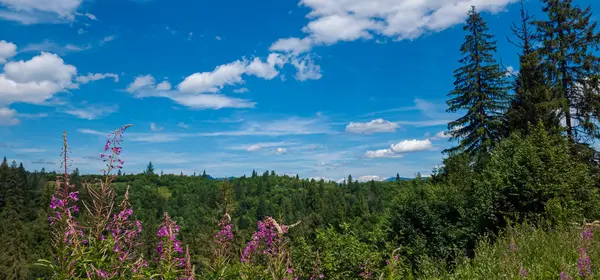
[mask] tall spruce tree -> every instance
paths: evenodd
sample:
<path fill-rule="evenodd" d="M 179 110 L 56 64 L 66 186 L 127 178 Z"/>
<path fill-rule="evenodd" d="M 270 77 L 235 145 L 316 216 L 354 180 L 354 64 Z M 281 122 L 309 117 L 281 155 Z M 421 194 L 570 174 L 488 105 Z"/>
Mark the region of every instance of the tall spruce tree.
<path fill-rule="evenodd" d="M 595 53 L 600 45 L 600 35 L 596 30 L 597 21 L 592 20 L 592 13 L 590 7 L 584 9 L 572 4 L 572 0 L 542 0 L 544 5 L 543 10 L 548 16 L 548 20 L 536 22 L 542 46 L 539 51 L 543 58 L 544 69 L 554 98 L 558 104 L 555 109 L 559 114 L 568 136 L 572 143 L 579 141 L 584 142 L 600 137 L 600 128 L 598 121 L 600 114 L 599 78 L 600 74 L 600 59 Z"/>
<path fill-rule="evenodd" d="M 0 279 L 27 279 L 29 274 L 28 267 L 28 261 L 27 232 L 25 231 L 24 212 L 24 200 L 25 196 L 24 191 L 27 187 L 27 178 L 23 168 L 17 168 L 16 163 L 13 161 L 7 176 L 7 188 L 5 191 L 5 206 L 0 215 L 0 223 L 3 227 L 0 227 L 0 239 L 6 245 L 0 252 Z"/>
<path fill-rule="evenodd" d="M 492 55 L 496 52 L 496 43 L 493 39 L 493 35 L 487 33 L 488 28 L 482 17 L 473 6 L 469 12 L 466 24 L 462 29 L 467 32 L 465 40 L 460 49 L 464 57 L 458 61 L 463 65 L 454 72 L 455 80 L 454 84 L 455 88 L 447 95 L 451 98 L 447 101 L 448 107 L 447 112 L 467 111 L 465 115 L 448 124 L 449 133 L 452 139 L 459 139 L 459 145 L 444 151 L 453 155 L 455 152 L 464 151 L 476 159 L 486 154 L 501 137 L 504 114 L 508 104 L 507 85 L 506 76 Z"/>
<path fill-rule="evenodd" d="M 534 47 L 537 42 L 537 34 L 534 30 L 533 19 L 524 9 L 523 1 L 521 0 L 520 19 L 519 23 L 513 23 L 511 27 L 513 34 L 516 39 L 509 38 L 509 42 L 521 49 L 519 56 L 519 71 L 513 83 L 514 91 L 515 95 L 507 113 L 507 117 L 506 134 L 516 131 L 526 134 L 530 131 L 531 126 L 537 127 L 538 123 L 542 123 L 547 131 L 552 132 L 558 132 L 559 120 L 555 111 L 557 105 L 553 98 L 545 76 L 538 50 Z"/>

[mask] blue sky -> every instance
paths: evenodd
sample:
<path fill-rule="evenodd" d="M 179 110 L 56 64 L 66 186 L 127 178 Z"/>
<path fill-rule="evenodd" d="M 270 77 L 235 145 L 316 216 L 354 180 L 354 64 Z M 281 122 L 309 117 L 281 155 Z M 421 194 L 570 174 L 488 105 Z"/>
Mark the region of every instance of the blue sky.
<path fill-rule="evenodd" d="M 203 169 L 213 176 L 239 176 L 253 171 L 274 170 L 279 173 L 338 180 L 350 174 L 363 180 L 385 178 L 396 175 L 411 177 L 418 172 L 428 174 L 442 159 L 441 150 L 452 145 L 443 134 L 447 122 L 457 116 L 445 112 L 446 95 L 452 88 L 452 71 L 458 67 L 459 47 L 464 36 L 461 26 L 471 4 L 478 7 L 498 41 L 497 58 L 507 67 L 517 67 L 517 49 L 507 42 L 510 22 L 518 20 L 518 4 L 513 0 L 416 1 L 410 0 L 312 0 L 292 1 L 270 0 L 253 1 L 127 0 L 0 0 L 0 135 L 0 154 L 11 160 L 22 161 L 28 169 L 57 170 L 62 130 L 68 131 L 74 165 L 85 173 L 96 173 L 103 167 L 99 156 L 108 132 L 130 122 L 135 125 L 126 133 L 123 156 L 126 173 L 142 171 L 149 161 L 166 173 L 201 173 Z M 539 1 L 525 1 L 526 8 L 538 18 L 542 18 Z"/>

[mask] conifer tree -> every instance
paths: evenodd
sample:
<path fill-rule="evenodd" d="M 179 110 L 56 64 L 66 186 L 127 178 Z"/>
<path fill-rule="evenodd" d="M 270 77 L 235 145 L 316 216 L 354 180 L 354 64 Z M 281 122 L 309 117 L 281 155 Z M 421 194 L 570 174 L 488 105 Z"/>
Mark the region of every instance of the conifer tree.
<path fill-rule="evenodd" d="M 0 215 L 0 224 L 3 224 L 0 228 L 0 239 L 6 245 L 0 252 L 0 279 L 27 279 L 29 274 L 28 269 L 28 251 L 26 234 L 24 220 L 24 191 L 27 187 L 27 180 L 25 172 L 22 166 L 18 169 L 14 160 L 7 177 L 7 187 L 5 191 L 5 206 Z"/>
<path fill-rule="evenodd" d="M 572 4 L 572 0 L 541 0 L 544 5 L 543 10 L 547 15 L 548 20 L 536 22 L 541 44 L 540 53 L 543 58 L 543 65 L 547 80 L 550 85 L 553 97 L 557 104 L 556 109 L 565 127 L 566 133 L 572 143 L 579 141 L 585 142 L 600 137 L 600 127 L 598 121 L 600 114 L 600 97 L 599 93 L 600 59 L 595 53 L 600 45 L 600 35 L 596 30 L 597 21 L 593 20 L 590 6 L 584 9 Z"/>
<path fill-rule="evenodd" d="M 154 167 L 151 161 L 150 161 L 146 169 L 145 173 L 148 175 L 154 175 Z"/>
<path fill-rule="evenodd" d="M 455 88 L 447 95 L 451 98 L 447 101 L 448 107 L 447 112 L 467 111 L 465 115 L 448 124 L 449 133 L 453 139 L 461 140 L 458 146 L 445 150 L 446 154 L 464 151 L 476 159 L 486 154 L 501 137 L 503 121 L 503 116 L 508 104 L 507 85 L 505 75 L 492 55 L 496 52 L 496 43 L 493 39 L 493 35 L 488 33 L 488 26 L 473 6 L 470 11 L 463 30 L 467 32 L 465 40 L 460 49 L 464 57 L 458 61 L 463 65 L 454 72 L 455 80 L 454 84 Z"/>
<path fill-rule="evenodd" d="M 527 134 L 531 126 L 537 126 L 541 122 L 548 131 L 557 131 L 559 125 L 559 121 L 555 112 L 556 104 L 553 100 L 550 89 L 548 87 L 542 66 L 539 52 L 534 46 L 537 42 L 537 34 L 532 28 L 533 17 L 527 13 L 521 0 L 520 17 L 520 22 L 512 24 L 511 29 L 516 40 L 509 38 L 509 42 L 521 49 L 519 56 L 519 71 L 514 81 L 513 85 L 515 94 L 507 114 L 507 135 L 513 131 L 517 131 Z"/>

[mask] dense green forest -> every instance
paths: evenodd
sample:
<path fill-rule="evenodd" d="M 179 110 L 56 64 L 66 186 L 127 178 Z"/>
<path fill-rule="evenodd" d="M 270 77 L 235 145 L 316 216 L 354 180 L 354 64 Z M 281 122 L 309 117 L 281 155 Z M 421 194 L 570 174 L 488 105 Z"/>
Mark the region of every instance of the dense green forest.
<path fill-rule="evenodd" d="M 400 279 L 595 279 L 600 272 L 600 235 L 596 231 L 600 217 L 600 156 L 593 146 L 600 137 L 600 34 L 590 9 L 572 4 L 570 0 L 542 0 L 545 18 L 533 18 L 521 8 L 521 21 L 513 23 L 511 42 L 520 48 L 518 73 L 508 73 L 495 57 L 496 40 L 475 7 L 469 11 L 464 27 L 464 43 L 460 47 L 461 67 L 456 70 L 454 88 L 448 95 L 448 111 L 463 115 L 448 124 L 448 133 L 456 146 L 445 151 L 444 163 L 429 176 L 386 182 L 358 182 L 350 176 L 342 183 L 319 181 L 276 175 L 275 171 L 253 171 L 251 176 L 216 180 L 205 173 L 191 176 L 166 174 L 155 170 L 151 162 L 142 174 L 122 174 L 121 149 L 127 149 L 126 135 L 130 125 L 115 130 L 104 145 L 106 168 L 101 175 L 83 175 L 71 164 L 67 133 L 63 135 L 61 172 L 27 171 L 23 165 L 4 160 L 0 166 L 0 259 L 0 279 Z"/>

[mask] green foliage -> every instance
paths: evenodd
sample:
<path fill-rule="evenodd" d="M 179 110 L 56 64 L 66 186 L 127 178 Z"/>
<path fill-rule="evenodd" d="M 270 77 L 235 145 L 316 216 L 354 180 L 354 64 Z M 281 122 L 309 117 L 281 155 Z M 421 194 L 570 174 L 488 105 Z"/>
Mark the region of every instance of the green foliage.
<path fill-rule="evenodd" d="M 546 230 L 526 224 L 508 228 L 495 243 L 488 239 L 482 241 L 477 248 L 475 257 L 471 259 L 465 259 L 454 271 L 451 276 L 445 279 L 519 279 L 523 278 L 530 279 L 567 279 L 567 275 L 575 279 L 594 279 L 589 277 L 576 278 L 581 274 L 577 262 L 582 260 L 581 248 L 585 248 L 587 255 L 593 264 L 600 260 L 600 241 L 597 230 L 593 230 L 593 236 L 591 240 L 585 240 L 582 235 L 582 229 L 572 226 L 551 230 Z M 595 276 L 599 273 L 598 267 L 594 265 L 591 268 Z M 565 277 L 561 278 L 561 272 Z M 523 277 L 524 273 L 528 277 Z"/>
<path fill-rule="evenodd" d="M 596 52 L 600 44 L 600 34 L 597 30 L 597 22 L 593 20 L 593 16 L 590 7 L 584 9 L 574 4 L 572 0 L 541 0 L 544 5 L 543 10 L 547 15 L 547 19 L 536 22 L 542 47 L 538 50 L 544 62 L 543 67 L 546 76 L 546 84 L 550 85 L 554 100 L 557 105 L 555 109 L 559 112 L 559 117 L 564 118 L 566 132 L 572 143 L 579 141 L 587 141 L 600 137 L 600 128 L 598 120 L 600 113 L 600 97 L 598 90 L 600 83 L 600 58 Z"/>
<path fill-rule="evenodd" d="M 488 32 L 488 27 L 478 12 L 472 7 L 468 14 L 465 26 L 462 28 L 467 33 L 465 40 L 460 49 L 463 57 L 459 62 L 463 65 L 454 72 L 455 79 L 454 88 L 447 96 L 452 97 L 447 101 L 448 107 L 447 112 L 456 112 L 465 110 L 467 114 L 448 124 L 449 133 L 453 139 L 460 140 L 458 146 L 445 151 L 451 153 L 464 151 L 476 159 L 485 155 L 501 137 L 504 112 L 507 106 L 508 99 L 505 72 L 500 69 L 493 56 L 496 51 L 496 43 Z"/>
<path fill-rule="evenodd" d="M 484 210 L 490 223 L 489 227 L 503 228 L 506 219 L 521 222 L 526 220 L 537 221 L 548 221 L 553 224 L 586 218 L 598 218 L 599 195 L 594 185 L 594 181 L 586 164 L 578 162 L 569 156 L 569 143 L 561 136 L 551 135 L 540 125 L 525 137 L 515 134 L 500 143 L 493 152 L 487 166 L 483 169 L 482 177 L 477 184 L 476 197 L 480 198 L 480 202 L 488 207 Z"/>

